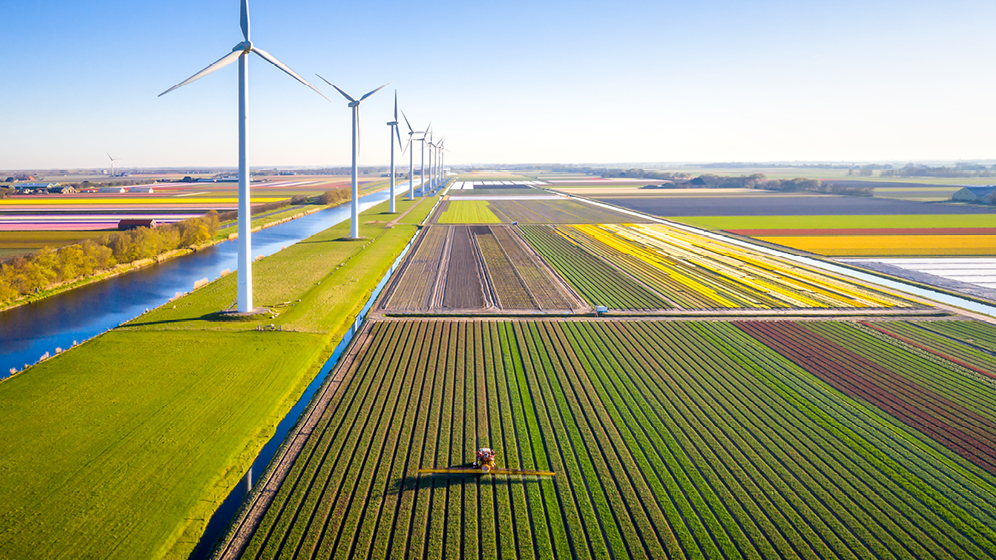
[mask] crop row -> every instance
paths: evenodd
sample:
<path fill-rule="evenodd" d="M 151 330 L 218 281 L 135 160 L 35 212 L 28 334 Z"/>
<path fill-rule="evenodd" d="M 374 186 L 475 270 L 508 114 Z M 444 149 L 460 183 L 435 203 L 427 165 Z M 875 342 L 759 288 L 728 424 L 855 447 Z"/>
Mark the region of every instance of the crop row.
<path fill-rule="evenodd" d="M 826 273 L 803 267 L 782 259 L 663 225 L 603 225 L 562 226 L 559 231 L 598 256 L 638 278 L 648 286 L 686 308 L 826 308 L 907 306 L 909 302 Z"/>
<path fill-rule="evenodd" d="M 996 558 L 996 477 L 864 404 L 837 391 L 768 346 L 772 333 L 715 322 L 613 321 L 418 321 L 374 321 L 337 391 L 246 550 L 246 558 L 717 558 Z M 416 474 L 419 467 L 464 465 L 481 445 L 497 449 L 499 466 L 550 469 L 558 474 L 551 479 Z"/>
<path fill-rule="evenodd" d="M 737 323 L 743 330 L 849 396 L 866 401 L 944 445 L 989 472 L 996 473 L 996 422 L 964 405 L 889 367 L 888 362 L 864 356 L 797 323 Z"/>
<path fill-rule="evenodd" d="M 497 303 L 504 309 L 529 309 L 538 307 L 537 303 L 533 300 L 516 272 L 515 268 L 508 258 L 498 241 L 487 226 L 472 226 L 475 231 L 474 239 L 480 250 L 486 269 L 487 275 L 496 293 Z"/>
<path fill-rule="evenodd" d="M 921 348 L 937 356 L 967 367 L 985 375 L 996 378 L 996 354 L 985 349 L 975 347 L 971 344 L 966 344 L 963 340 L 935 332 L 921 326 L 920 322 L 891 322 L 877 322 L 867 326 L 910 344 Z"/>
<path fill-rule="evenodd" d="M 491 226 L 490 230 L 515 268 L 519 277 L 536 302 L 539 309 L 571 309 L 578 306 L 564 293 L 565 288 L 560 280 L 553 275 L 552 271 L 544 267 L 540 257 L 528 249 L 519 236 L 514 233 L 509 227 L 499 226 Z"/>
<path fill-rule="evenodd" d="M 401 271 L 382 301 L 384 310 L 403 313 L 414 312 L 463 310 L 492 311 L 499 309 L 522 310 L 573 310 L 583 307 L 583 303 L 568 294 L 570 290 L 552 271 L 544 267 L 540 257 L 528 251 L 522 241 L 505 226 L 460 226 L 428 226 L 419 244 L 404 263 Z"/>
<path fill-rule="evenodd" d="M 448 232 L 446 228 L 427 227 L 417 245 L 405 261 L 404 267 L 390 293 L 385 299 L 385 307 L 400 310 L 425 308 L 431 298 L 438 274 L 439 263 L 447 241 Z"/>
<path fill-rule="evenodd" d="M 990 324 L 976 321 L 955 321 L 945 320 L 943 321 L 923 321 L 917 322 L 917 326 L 947 337 L 958 342 L 963 345 L 989 352 L 996 352 L 996 328 Z"/>
<path fill-rule="evenodd" d="M 600 259 L 561 234 L 558 230 L 545 226 L 519 226 L 523 236 L 536 251 L 579 293 L 593 306 L 602 305 L 618 309 L 660 309 L 673 308 L 671 304 L 632 278 Z"/>

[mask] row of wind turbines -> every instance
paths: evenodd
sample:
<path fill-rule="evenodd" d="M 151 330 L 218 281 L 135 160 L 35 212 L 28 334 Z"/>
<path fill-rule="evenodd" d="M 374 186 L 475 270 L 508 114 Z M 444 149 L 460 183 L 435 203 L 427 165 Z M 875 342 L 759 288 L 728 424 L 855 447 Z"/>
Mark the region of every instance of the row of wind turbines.
<path fill-rule="evenodd" d="M 251 313 L 255 311 L 252 294 L 252 265 L 250 231 L 251 216 L 249 191 L 250 183 L 247 143 L 248 115 L 247 116 L 249 55 L 253 53 L 280 69 L 330 102 L 322 92 L 269 53 L 255 46 L 250 39 L 250 27 L 248 0 L 241 0 L 241 15 L 240 22 L 244 40 L 235 46 L 232 51 L 186 80 L 159 94 L 161 96 L 210 74 L 238 60 L 239 64 L 239 190 L 238 213 L 238 285 L 237 308 L 238 313 Z M 394 119 L 387 123 L 391 128 L 391 155 L 389 196 L 391 213 L 396 212 L 395 201 L 395 182 L 394 143 L 396 138 L 402 153 L 410 148 L 412 143 L 421 142 L 420 188 L 425 196 L 425 150 L 429 147 L 430 186 L 437 184 L 442 175 L 442 162 L 445 138 L 433 144 L 431 124 L 423 131 L 415 131 L 402 111 L 408 131 L 408 142 L 402 146 L 398 117 L 397 94 L 395 91 Z M 352 152 L 351 219 L 350 238 L 359 239 L 357 160 L 360 147 L 360 103 L 390 84 L 383 85 L 356 99 L 320 75 L 318 77 L 334 88 L 348 100 L 348 105 L 352 110 Z M 414 199 L 413 172 L 413 152 L 410 152 L 409 181 L 409 200 Z M 436 166 L 431 162 L 436 153 Z"/>

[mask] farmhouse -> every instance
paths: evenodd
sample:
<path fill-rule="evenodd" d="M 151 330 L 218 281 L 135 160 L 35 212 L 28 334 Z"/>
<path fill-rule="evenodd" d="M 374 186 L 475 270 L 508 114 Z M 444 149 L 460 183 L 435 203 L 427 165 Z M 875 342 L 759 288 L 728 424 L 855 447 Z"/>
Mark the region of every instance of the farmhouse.
<path fill-rule="evenodd" d="M 967 186 L 953 193 L 951 200 L 953 201 L 966 202 L 983 202 L 985 198 L 995 192 L 996 192 L 996 186 Z"/>
<path fill-rule="evenodd" d="M 28 183 L 18 183 L 13 185 L 13 187 L 16 191 L 24 193 L 29 193 L 37 191 L 47 191 L 60 185 L 56 183 L 30 182 Z"/>
<path fill-rule="evenodd" d="M 140 227 L 147 227 L 154 228 L 158 226 L 158 224 L 155 219 L 123 219 L 119 221 L 117 230 L 122 231 L 134 229 Z"/>
<path fill-rule="evenodd" d="M 48 192 L 52 194 L 67 194 L 76 193 L 79 191 L 72 186 L 65 185 L 59 185 L 48 188 Z"/>

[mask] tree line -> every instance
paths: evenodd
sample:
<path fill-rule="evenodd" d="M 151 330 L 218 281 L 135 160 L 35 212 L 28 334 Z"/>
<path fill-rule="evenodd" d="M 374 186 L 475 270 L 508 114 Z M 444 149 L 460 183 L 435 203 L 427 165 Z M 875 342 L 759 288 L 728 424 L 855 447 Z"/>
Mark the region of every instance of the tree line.
<path fill-rule="evenodd" d="M 768 179 L 764 174 L 756 173 L 756 174 L 736 176 L 719 176 L 712 174 L 705 174 L 698 177 L 710 188 L 742 188 L 772 190 L 783 192 L 809 192 L 853 196 L 873 196 L 873 187 L 860 187 L 846 186 L 831 182 L 824 182 L 818 179 L 797 178 L 787 179 Z"/>
<path fill-rule="evenodd" d="M 133 230 L 113 233 L 97 238 L 93 238 L 55 249 L 46 247 L 28 256 L 20 256 L 9 259 L 0 266 L 0 302 L 7 302 L 25 295 L 39 292 L 59 284 L 71 282 L 110 269 L 118 264 L 125 264 L 143 259 L 154 258 L 169 251 L 202 243 L 212 239 L 218 228 L 218 214 L 213 210 L 203 216 L 153 228 L 141 227 Z"/>

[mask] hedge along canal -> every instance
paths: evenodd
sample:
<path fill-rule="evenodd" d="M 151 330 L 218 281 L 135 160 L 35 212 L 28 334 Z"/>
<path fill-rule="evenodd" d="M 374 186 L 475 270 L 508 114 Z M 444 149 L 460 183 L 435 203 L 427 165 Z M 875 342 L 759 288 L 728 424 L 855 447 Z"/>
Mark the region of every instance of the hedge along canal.
<path fill-rule="evenodd" d="M 635 216 L 730 244 L 744 247 L 762 253 L 786 259 L 799 264 L 828 271 L 839 275 L 856 279 L 869 284 L 885 287 L 903 293 L 909 294 L 991 317 L 996 317 L 996 306 L 989 305 L 976 301 L 929 289 L 867 273 L 819 259 L 794 254 L 737 239 L 702 229 L 653 216 L 643 213 L 573 195 L 566 195 L 570 197 L 598 207 L 608 208 L 626 214 Z"/>
<path fill-rule="evenodd" d="M 280 450 L 292 428 L 298 423 L 317 392 L 324 384 L 328 376 L 336 367 L 355 336 L 360 330 L 369 311 L 408 252 L 421 230 L 416 230 L 414 235 L 378 283 L 355 320 L 340 340 L 331 355 L 294 405 L 279 423 L 274 434 L 260 451 L 238 485 L 228 495 L 210 519 L 204 533 L 190 557 L 193 560 L 208 559 L 220 538 L 225 536 L 228 528 L 251 494 L 255 482 L 254 475 L 263 477 L 276 453 Z"/>
<path fill-rule="evenodd" d="M 46 353 L 55 355 L 57 348 L 64 350 L 137 317 L 145 311 L 162 305 L 177 294 L 191 291 L 195 282 L 204 278 L 215 279 L 225 269 L 236 270 L 237 243 L 224 242 L 195 253 L 64 292 L 34 303 L 17 307 L 0 313 L 0 380 L 9 376 L 11 368 L 21 369 L 36 362 Z M 351 213 L 347 203 L 252 233 L 252 251 L 254 258 L 269 255 L 348 219 Z M 361 197 L 360 212 L 388 199 L 385 190 Z M 407 183 L 396 185 L 395 192 L 399 194 L 407 191 Z"/>

